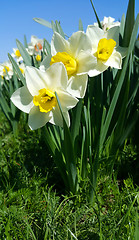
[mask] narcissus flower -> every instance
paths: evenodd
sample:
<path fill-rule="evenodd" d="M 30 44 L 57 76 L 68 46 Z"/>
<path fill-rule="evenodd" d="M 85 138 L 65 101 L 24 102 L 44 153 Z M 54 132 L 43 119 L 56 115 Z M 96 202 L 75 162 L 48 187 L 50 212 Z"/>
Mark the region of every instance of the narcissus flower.
<path fill-rule="evenodd" d="M 125 57 L 127 49 L 128 48 L 123 48 L 119 46 L 119 27 L 117 26 L 111 28 L 107 31 L 106 32 L 95 26 L 91 25 L 87 27 L 87 31 L 86 33 L 92 43 L 92 52 L 93 56 L 95 56 L 97 60 L 97 63 L 94 69 L 90 70 L 88 74 L 91 77 L 95 76 L 101 73 L 107 69 L 109 67 L 113 67 L 119 69 L 121 69 L 122 63 L 122 58 Z"/>
<path fill-rule="evenodd" d="M 96 57 L 91 54 L 91 50 L 92 46 L 90 41 L 86 34 L 81 31 L 79 31 L 75 33 L 67 40 L 65 40 L 59 33 L 55 32 L 52 39 L 51 44 L 51 56 L 47 56 L 45 60 L 45 66 L 46 68 L 51 65 L 52 65 L 57 62 L 62 62 L 64 65 L 66 69 L 68 77 L 68 91 L 73 95 L 77 97 L 82 98 L 84 97 L 87 85 L 88 77 L 88 71 L 94 67 L 96 63 Z"/>
<path fill-rule="evenodd" d="M 11 77 L 13 76 L 13 69 L 12 65 L 10 61 L 7 61 L 1 64 L 0 65 L 0 75 L 3 79 L 4 78 L 8 80 L 12 78 Z"/>
<path fill-rule="evenodd" d="M 120 26 L 120 22 L 118 21 L 115 22 L 115 19 L 111 17 L 105 17 L 105 15 L 103 21 L 101 21 L 101 25 L 103 30 L 106 31 L 107 31 L 111 28 L 116 26 Z M 93 25 L 98 27 L 98 23 L 93 23 L 95 24 Z"/>
<path fill-rule="evenodd" d="M 56 92 L 60 101 L 64 116 L 69 127 L 70 121 L 68 110 L 72 108 L 77 104 L 78 100 L 67 92 L 67 86 L 68 78 L 66 70 L 62 63 L 55 63 L 44 72 L 36 68 L 32 67 L 26 67 L 25 75 L 26 81 L 26 85 L 16 90 L 12 95 L 11 99 L 15 106 L 24 112 L 28 113 L 29 115 L 28 123 L 31 129 L 34 130 L 39 128 L 43 126 L 48 122 L 60 126 L 64 125 L 55 94 Z"/>
<path fill-rule="evenodd" d="M 28 46 L 27 50 L 30 55 L 39 54 L 40 54 L 40 53 L 43 49 L 43 40 L 36 37 L 37 36 L 32 35 L 31 37 L 31 41 L 28 45 Z"/>
<path fill-rule="evenodd" d="M 16 58 L 17 62 L 23 61 L 23 59 L 19 50 L 20 49 L 14 48 L 13 49 L 14 52 L 10 55 L 12 55 L 12 57 Z"/>

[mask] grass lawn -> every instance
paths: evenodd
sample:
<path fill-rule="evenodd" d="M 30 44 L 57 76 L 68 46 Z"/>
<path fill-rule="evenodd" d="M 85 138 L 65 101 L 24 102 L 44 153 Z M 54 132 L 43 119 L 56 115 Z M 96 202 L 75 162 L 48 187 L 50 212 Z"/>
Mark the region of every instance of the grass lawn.
<path fill-rule="evenodd" d="M 33 131 L 29 130 L 28 126 L 23 126 L 22 121 L 19 125 L 20 129 L 18 137 L 14 137 L 8 122 L 2 112 L 0 112 L 0 240 L 12 240 L 16 239 L 35 240 L 51 239 L 60 240 L 76 239 L 80 240 L 117 239 L 115 240 L 139 239 L 138 215 L 139 207 L 139 182 L 138 173 L 139 167 L 137 142 L 127 143 L 123 152 L 120 152 L 112 173 L 110 173 L 109 162 L 102 160 L 101 167 L 99 171 L 98 184 L 96 191 L 96 196 L 94 204 L 89 204 L 86 197 L 86 193 L 89 185 L 87 178 L 85 184 L 85 190 L 77 196 L 67 195 L 62 180 L 54 162 L 45 144 L 41 135 L 41 130 Z"/>

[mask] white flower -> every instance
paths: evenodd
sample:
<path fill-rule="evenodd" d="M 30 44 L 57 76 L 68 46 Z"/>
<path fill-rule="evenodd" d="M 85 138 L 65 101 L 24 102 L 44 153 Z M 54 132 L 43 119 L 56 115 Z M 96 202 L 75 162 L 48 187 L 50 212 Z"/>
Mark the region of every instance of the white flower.
<path fill-rule="evenodd" d="M 113 67 L 119 69 L 121 69 L 122 63 L 122 58 L 125 57 L 127 49 L 128 48 L 125 48 L 119 47 L 119 28 L 118 26 L 111 28 L 107 31 L 106 32 L 95 26 L 91 25 L 87 27 L 87 31 L 86 33 L 88 37 L 89 37 L 92 43 L 92 54 L 96 57 L 97 61 L 95 68 L 89 71 L 89 76 L 92 77 L 97 75 L 101 73 L 107 69 L 109 67 Z"/>
<path fill-rule="evenodd" d="M 39 69 L 44 72 L 46 71 L 45 66 L 44 65 L 40 65 Z"/>
<path fill-rule="evenodd" d="M 17 48 L 13 48 L 13 52 L 14 51 L 11 55 L 14 59 L 15 57 L 18 63 L 19 62 L 23 61 L 23 59 L 20 53 L 20 52 Z"/>
<path fill-rule="evenodd" d="M 38 54 L 41 55 L 41 51 L 43 50 L 43 40 L 36 37 L 37 36 L 32 35 L 31 37 L 31 41 L 28 45 L 28 46 L 27 50 L 30 55 L 32 55 L 37 54 L 38 56 Z"/>
<path fill-rule="evenodd" d="M 88 80 L 88 71 L 94 67 L 96 63 L 96 59 L 91 53 L 91 42 L 85 33 L 79 31 L 75 33 L 67 40 L 65 40 L 59 33 L 55 32 L 52 39 L 51 44 L 51 52 L 52 56 L 47 56 L 45 60 L 45 66 L 46 68 L 54 63 L 58 62 L 62 62 L 64 65 L 67 71 L 68 77 L 68 91 L 74 96 L 81 98 L 83 98 L 85 94 Z"/>
<path fill-rule="evenodd" d="M 105 17 L 105 15 L 103 21 L 100 22 L 103 30 L 106 31 L 107 31 L 111 28 L 116 26 L 120 26 L 120 22 L 118 21 L 115 22 L 115 19 L 111 17 Z M 93 25 L 98 27 L 98 23 L 93 23 L 95 24 Z"/>
<path fill-rule="evenodd" d="M 12 75 L 13 77 L 13 69 L 12 65 L 10 61 L 7 61 L 1 64 L 0 65 L 0 77 L 1 75 L 3 79 L 4 78 L 8 80 L 11 79 Z"/>
<path fill-rule="evenodd" d="M 72 108 L 77 104 L 78 100 L 67 92 L 67 84 L 68 78 L 66 70 L 62 63 L 55 63 L 44 72 L 36 68 L 32 67 L 27 67 L 25 72 L 26 82 L 27 86 L 23 86 L 15 91 L 12 96 L 11 99 L 15 106 L 24 112 L 29 113 L 29 118 L 28 123 L 31 129 L 34 130 L 39 128 L 43 126 L 48 122 L 57 125 L 62 126 L 63 122 L 60 110 L 56 99 L 55 92 L 56 92 L 59 98 L 60 102 L 66 122 L 67 122 L 68 126 L 70 125 L 70 120 L 68 110 Z"/>

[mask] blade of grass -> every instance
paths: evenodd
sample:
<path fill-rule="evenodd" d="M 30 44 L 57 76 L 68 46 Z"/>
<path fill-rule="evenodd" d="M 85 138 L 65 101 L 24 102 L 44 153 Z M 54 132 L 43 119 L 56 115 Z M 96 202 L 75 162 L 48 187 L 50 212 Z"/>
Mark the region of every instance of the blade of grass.
<path fill-rule="evenodd" d="M 139 238 L 139 226 L 138 217 L 138 213 L 136 211 L 136 216 L 135 229 L 135 240 L 138 240 Z"/>
<path fill-rule="evenodd" d="M 120 236 L 122 230 L 122 226 L 123 227 L 125 222 L 131 211 L 138 196 L 139 195 L 136 195 L 133 201 L 128 209 L 128 210 L 124 216 L 123 217 L 118 224 L 119 225 L 120 223 L 120 227 L 118 232 L 118 236 Z"/>
<path fill-rule="evenodd" d="M 37 240 L 37 239 L 28 221 L 29 220 L 24 220 L 27 225 L 28 228 L 32 237 L 32 239 Z"/>

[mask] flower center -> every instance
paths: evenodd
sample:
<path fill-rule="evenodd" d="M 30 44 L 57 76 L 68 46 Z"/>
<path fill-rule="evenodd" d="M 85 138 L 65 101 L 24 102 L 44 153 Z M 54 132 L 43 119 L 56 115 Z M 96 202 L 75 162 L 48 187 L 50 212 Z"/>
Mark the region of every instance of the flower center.
<path fill-rule="evenodd" d="M 49 91 L 51 90 L 47 90 L 44 88 L 39 90 L 39 95 L 35 96 L 34 95 L 33 102 L 35 106 L 39 106 L 40 112 L 46 112 L 46 113 L 52 110 L 53 107 L 55 107 L 57 102 L 56 97 L 54 93 L 55 92 Z"/>
<path fill-rule="evenodd" d="M 102 39 L 101 38 L 98 44 L 97 53 L 97 57 L 98 59 L 103 61 L 107 61 L 111 55 L 113 51 L 115 46 L 116 46 L 116 42 L 112 39 L 108 39 L 108 40 L 105 38 Z"/>
<path fill-rule="evenodd" d="M 67 53 L 65 52 L 59 52 L 51 58 L 50 66 L 51 64 L 52 66 L 52 64 L 57 62 L 61 62 L 65 65 L 67 72 L 68 75 L 70 75 L 74 74 L 77 70 L 77 61 Z"/>
<path fill-rule="evenodd" d="M 4 66 L 3 71 L 6 75 L 6 69 L 8 73 L 10 70 L 11 69 L 7 66 Z"/>
<path fill-rule="evenodd" d="M 41 61 L 41 56 L 38 54 L 36 57 L 37 62 L 38 61 Z"/>
<path fill-rule="evenodd" d="M 21 55 L 19 50 L 18 49 L 15 51 L 15 55 L 18 57 L 22 56 Z"/>
<path fill-rule="evenodd" d="M 42 44 L 38 42 L 34 47 L 37 52 L 40 50 L 42 50 Z"/>

